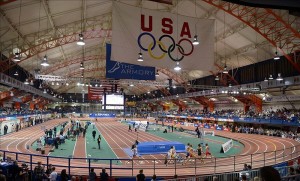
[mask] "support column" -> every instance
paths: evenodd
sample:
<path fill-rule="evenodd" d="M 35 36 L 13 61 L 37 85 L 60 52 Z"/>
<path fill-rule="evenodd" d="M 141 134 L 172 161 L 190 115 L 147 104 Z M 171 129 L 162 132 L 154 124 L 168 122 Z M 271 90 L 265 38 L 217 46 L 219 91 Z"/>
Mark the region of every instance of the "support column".
<path fill-rule="evenodd" d="M 21 107 L 20 102 L 15 102 L 14 108 L 18 110 L 20 110 L 20 105 Z"/>
<path fill-rule="evenodd" d="M 246 104 L 244 104 L 244 111 L 246 114 L 249 110 L 250 106 Z"/>

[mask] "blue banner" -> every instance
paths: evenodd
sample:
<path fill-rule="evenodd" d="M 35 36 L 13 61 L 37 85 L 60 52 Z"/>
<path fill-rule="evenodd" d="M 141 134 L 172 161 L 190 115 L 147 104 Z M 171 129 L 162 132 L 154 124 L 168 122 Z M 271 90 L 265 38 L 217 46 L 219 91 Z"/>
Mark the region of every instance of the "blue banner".
<path fill-rule="evenodd" d="M 223 126 L 221 125 L 217 125 L 216 128 L 216 130 L 223 130 Z"/>
<path fill-rule="evenodd" d="M 95 118 L 113 118 L 117 116 L 115 114 L 105 113 L 93 113 L 88 115 L 90 116 L 88 117 Z"/>
<path fill-rule="evenodd" d="M 155 80 L 155 67 L 141 66 L 127 63 L 119 62 L 111 60 L 111 44 L 106 44 L 106 78 L 123 79 L 127 79 L 146 80 Z"/>
<path fill-rule="evenodd" d="M 208 125 L 204 125 L 204 128 L 209 129 L 210 129 L 210 126 Z"/>

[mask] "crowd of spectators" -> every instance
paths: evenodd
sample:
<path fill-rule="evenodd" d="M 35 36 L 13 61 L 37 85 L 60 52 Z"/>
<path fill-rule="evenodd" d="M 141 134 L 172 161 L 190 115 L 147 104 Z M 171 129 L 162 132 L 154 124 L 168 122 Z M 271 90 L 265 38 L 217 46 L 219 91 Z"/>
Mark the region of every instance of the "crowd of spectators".
<path fill-rule="evenodd" d="M 252 126 L 248 126 L 238 125 L 240 126 L 235 126 L 235 132 L 241 133 L 252 134 L 257 134 L 270 136 L 274 136 L 278 137 L 294 139 L 300 142 L 300 133 L 297 133 L 297 130 L 293 131 L 289 130 L 284 130 L 277 128 L 279 129 L 272 128 L 274 129 L 268 128 L 256 127 L 256 128 Z"/>
<path fill-rule="evenodd" d="M 6 107 L 2 107 L 1 109 L 0 107 L 0 116 L 17 115 L 19 115 L 23 114 L 21 115 L 37 114 L 46 113 L 50 111 L 46 110 L 32 110 L 25 108 L 15 109 Z"/>
<path fill-rule="evenodd" d="M 284 107 L 282 109 L 278 109 L 274 110 L 271 108 L 264 110 L 260 113 L 251 110 L 247 112 L 242 111 L 244 110 L 238 109 L 226 109 L 216 110 L 212 112 L 204 111 L 206 110 L 194 109 L 188 109 L 181 111 L 166 111 L 154 112 L 157 114 L 170 114 L 179 115 L 196 116 L 217 117 L 215 116 L 222 117 L 232 118 L 234 117 L 247 118 L 268 119 L 275 119 L 291 121 L 296 121 L 297 119 L 300 115 L 300 110 L 294 109 L 288 109 Z"/>

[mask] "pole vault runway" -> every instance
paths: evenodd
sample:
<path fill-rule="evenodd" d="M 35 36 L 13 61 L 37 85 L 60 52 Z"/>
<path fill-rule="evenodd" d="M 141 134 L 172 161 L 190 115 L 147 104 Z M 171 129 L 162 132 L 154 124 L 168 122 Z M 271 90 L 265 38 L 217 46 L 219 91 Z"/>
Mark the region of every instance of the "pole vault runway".
<path fill-rule="evenodd" d="M 122 150 L 125 148 L 130 148 L 138 136 L 139 142 L 152 141 L 165 141 L 164 139 L 146 132 L 139 131 L 138 135 L 134 132 L 128 132 L 128 126 L 116 121 L 117 119 L 106 118 L 100 119 L 95 123 L 96 127 L 119 159 L 128 159 L 119 161 L 118 164 L 111 164 L 113 170 L 109 170 L 110 164 L 99 164 L 85 159 L 86 151 L 84 139 L 77 139 L 73 159 L 65 158 L 54 158 L 45 156 L 32 156 L 31 160 L 35 163 L 41 160 L 43 164 L 50 163 L 57 167 L 57 171 L 68 168 L 69 160 L 72 167 L 69 173 L 77 175 L 88 175 L 88 166 L 94 167 L 97 174 L 104 166 L 112 176 L 129 176 L 136 175 L 140 169 L 144 169 L 144 173 L 148 176 L 155 174 L 159 176 L 172 176 L 176 174 L 181 176 L 186 175 L 194 175 L 230 172 L 242 170 L 244 163 L 252 164 L 252 168 L 256 168 L 298 158 L 300 149 L 299 143 L 291 139 L 250 134 L 234 133 L 223 131 L 215 131 L 216 135 L 239 141 L 244 145 L 243 151 L 239 154 L 231 157 L 221 158 L 205 159 L 205 164 L 201 164 L 199 160 L 192 161 L 184 165 L 179 163 L 166 165 L 164 163 L 164 155 L 160 154 L 152 155 L 143 155 L 140 160 L 133 160 Z M 40 154 L 32 149 L 26 149 L 27 145 L 31 145 L 35 140 L 44 135 L 44 131 L 40 128 L 44 126 L 48 129 L 66 121 L 70 119 L 56 119 L 28 128 L 0 137 L 0 149 L 14 152 L 30 154 Z M 10 156 L 13 160 L 17 158 L 18 160 L 22 161 L 30 162 L 30 155 L 6 153 L 6 157 Z M 84 157 L 81 159 L 76 159 L 75 156 Z M 194 131 L 194 127 L 187 128 Z M 84 120 L 89 120 L 89 118 L 84 118 Z M 34 169 L 35 164 L 31 165 Z"/>

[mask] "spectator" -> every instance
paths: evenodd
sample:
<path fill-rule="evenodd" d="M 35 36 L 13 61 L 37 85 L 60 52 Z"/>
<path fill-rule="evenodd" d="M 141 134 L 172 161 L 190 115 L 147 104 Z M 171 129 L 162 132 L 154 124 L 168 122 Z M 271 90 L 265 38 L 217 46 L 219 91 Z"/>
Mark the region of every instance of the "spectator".
<path fill-rule="evenodd" d="M 300 169 L 296 169 L 296 175 L 297 175 L 295 179 L 295 181 L 300 181 Z"/>
<path fill-rule="evenodd" d="M 247 171 L 248 169 L 248 165 L 246 164 L 244 164 L 243 171 Z"/>
<path fill-rule="evenodd" d="M 52 164 L 49 164 L 46 170 L 46 172 L 45 172 L 48 177 L 49 177 L 52 171 Z"/>
<path fill-rule="evenodd" d="M 218 177 L 214 176 L 213 179 L 213 181 L 218 181 Z"/>
<path fill-rule="evenodd" d="M 97 178 L 95 171 L 94 173 L 94 168 L 91 168 L 89 175 L 89 181 L 96 181 L 96 177 Z"/>
<path fill-rule="evenodd" d="M 0 170 L 0 181 L 6 181 L 6 177 L 3 173 L 1 169 Z"/>
<path fill-rule="evenodd" d="M 241 179 L 243 179 L 240 181 L 247 181 L 247 179 L 246 175 L 241 175 Z"/>
<path fill-rule="evenodd" d="M 253 181 L 259 181 L 259 177 L 254 177 Z"/>
<path fill-rule="evenodd" d="M 107 174 L 105 169 L 103 168 L 101 173 L 100 174 L 100 180 L 103 181 L 108 181 L 109 177 L 108 174 Z"/>
<path fill-rule="evenodd" d="M 74 176 L 72 176 L 71 181 L 76 181 L 76 177 Z"/>
<path fill-rule="evenodd" d="M 34 169 L 35 181 L 42 181 L 44 177 L 45 172 L 44 174 L 44 168 L 41 163 L 42 162 L 38 162 L 38 164 Z"/>
<path fill-rule="evenodd" d="M 60 176 L 61 180 L 62 181 L 68 181 L 69 179 L 69 178 L 66 172 L 66 169 L 63 169 L 61 172 Z"/>
<path fill-rule="evenodd" d="M 260 173 L 261 181 L 281 181 L 281 178 L 279 172 L 274 168 L 270 166 L 266 166 L 261 168 L 260 169 Z"/>
<path fill-rule="evenodd" d="M 155 173 L 152 177 L 151 181 L 156 181 L 156 176 Z"/>
<path fill-rule="evenodd" d="M 145 181 L 145 175 L 143 173 L 143 169 L 142 169 L 138 171 L 140 172 L 139 173 L 136 177 L 136 181 Z"/>
<path fill-rule="evenodd" d="M 48 177 L 50 181 L 56 181 L 57 177 L 57 172 L 55 171 L 55 167 L 52 167 L 52 171 L 49 177 Z"/>
<path fill-rule="evenodd" d="M 10 179 L 13 181 L 18 180 L 19 178 L 19 174 L 20 176 L 21 169 L 18 165 L 18 162 L 16 161 L 14 161 L 12 167 L 10 169 Z"/>

